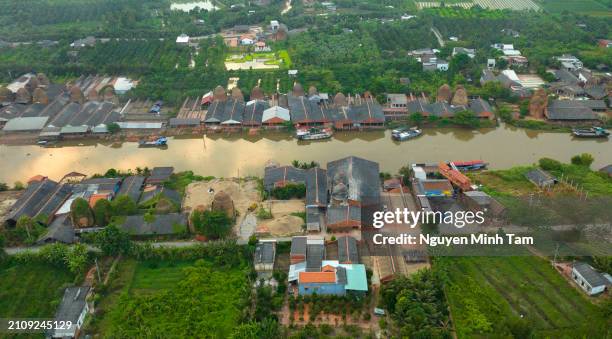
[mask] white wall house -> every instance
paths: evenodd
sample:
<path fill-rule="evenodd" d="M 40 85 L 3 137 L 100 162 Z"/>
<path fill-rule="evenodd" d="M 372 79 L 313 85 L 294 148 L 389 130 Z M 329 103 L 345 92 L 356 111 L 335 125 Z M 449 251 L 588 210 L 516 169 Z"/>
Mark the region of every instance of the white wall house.
<path fill-rule="evenodd" d="M 598 294 L 604 291 L 606 287 L 609 282 L 601 273 L 597 272 L 594 268 L 587 264 L 582 262 L 578 262 L 573 265 L 572 272 L 572 278 L 578 285 L 582 289 L 589 295 L 593 295 Z"/>
<path fill-rule="evenodd" d="M 72 325 L 68 327 L 55 329 L 52 333 L 52 338 L 73 338 L 77 336 L 82 326 L 86 316 L 89 311 L 89 307 L 86 298 L 90 291 L 90 287 L 86 286 L 67 287 L 62 300 L 57 310 L 55 317 L 55 321 L 60 322 L 65 322 L 70 321 Z"/>
<path fill-rule="evenodd" d="M 437 70 L 442 71 L 448 71 L 449 67 L 449 63 L 443 60 L 441 60 L 436 63 Z"/>
<path fill-rule="evenodd" d="M 243 45 L 253 45 L 255 41 L 253 39 L 249 38 L 244 38 L 240 40 L 240 43 Z"/>
<path fill-rule="evenodd" d="M 182 34 L 177 37 L 176 42 L 179 45 L 188 45 L 189 43 L 189 36 L 185 34 Z"/>

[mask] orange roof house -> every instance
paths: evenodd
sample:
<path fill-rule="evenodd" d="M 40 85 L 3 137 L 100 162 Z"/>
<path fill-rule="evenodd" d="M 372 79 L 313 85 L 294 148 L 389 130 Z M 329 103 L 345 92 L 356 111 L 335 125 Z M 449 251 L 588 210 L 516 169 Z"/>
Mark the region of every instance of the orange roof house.
<path fill-rule="evenodd" d="M 109 200 L 110 194 L 111 193 L 104 193 L 102 194 L 93 194 L 89 199 L 89 206 L 93 208 L 97 202 L 98 201 L 104 199 Z"/>
<path fill-rule="evenodd" d="M 335 270 L 331 272 L 323 271 L 325 272 L 299 272 L 299 283 L 336 283 L 336 274 Z"/>

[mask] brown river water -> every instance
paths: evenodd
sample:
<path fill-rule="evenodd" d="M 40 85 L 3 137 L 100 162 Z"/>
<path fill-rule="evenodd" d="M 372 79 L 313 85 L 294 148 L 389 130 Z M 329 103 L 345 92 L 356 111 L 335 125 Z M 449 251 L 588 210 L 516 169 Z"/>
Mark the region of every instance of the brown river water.
<path fill-rule="evenodd" d="M 332 139 L 321 141 L 299 142 L 286 133 L 267 133 L 257 136 L 215 134 L 202 137 L 170 137 L 167 149 L 141 148 L 134 142 L 115 143 L 81 142 L 64 142 L 55 147 L 42 147 L 34 145 L 20 146 L 0 145 L 0 182 L 13 183 L 18 180 L 24 181 L 36 174 L 46 175 L 53 179 L 59 179 L 71 170 L 87 174 L 102 173 L 110 167 L 125 170 L 136 167 L 174 166 L 177 171 L 192 170 L 197 174 L 224 177 L 262 175 L 264 165 L 271 160 L 281 164 L 288 164 L 293 160 L 308 161 L 315 160 L 324 166 L 329 161 L 351 155 L 358 156 L 379 162 L 383 171 L 394 173 L 403 165 L 419 162 L 436 162 L 444 160 L 484 160 L 490 164 L 490 168 L 499 169 L 534 163 L 541 157 L 549 157 L 568 162 L 573 155 L 586 152 L 595 156 L 594 170 L 612 163 L 612 143 L 606 139 L 575 139 L 567 133 L 545 133 L 502 125 L 495 129 L 484 129 L 476 131 L 452 128 L 442 129 L 427 129 L 420 138 L 399 143 L 391 140 L 390 131 L 336 133 Z"/>

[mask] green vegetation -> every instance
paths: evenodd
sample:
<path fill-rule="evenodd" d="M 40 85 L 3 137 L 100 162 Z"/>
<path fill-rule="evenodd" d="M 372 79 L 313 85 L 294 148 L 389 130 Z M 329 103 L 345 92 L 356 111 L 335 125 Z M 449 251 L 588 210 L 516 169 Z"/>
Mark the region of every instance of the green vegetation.
<path fill-rule="evenodd" d="M 209 181 L 215 178 L 211 176 L 206 177 L 194 174 L 192 171 L 185 171 L 183 172 L 175 173 L 171 175 L 168 181 L 164 183 L 165 187 L 172 189 L 184 194 L 186 187 L 190 184 L 194 182 L 203 181 Z"/>
<path fill-rule="evenodd" d="M 45 217 L 38 217 L 33 219 L 23 214 L 18 220 L 14 229 L 8 229 L 5 231 L 6 237 L 7 242 L 11 244 L 17 244 L 24 243 L 30 245 L 36 242 L 41 235 L 45 233 L 46 229 L 44 226 L 46 223 Z"/>
<path fill-rule="evenodd" d="M 74 224 L 82 227 L 86 227 L 93 226 L 94 222 L 94 216 L 90 207 L 88 201 L 82 198 L 76 198 L 72 203 L 71 207 L 70 216 Z"/>
<path fill-rule="evenodd" d="M 309 169 L 313 168 L 318 167 L 320 166 L 318 162 L 313 161 L 309 162 L 301 162 L 297 160 L 293 160 L 291 164 L 292 164 L 293 167 L 303 169 Z"/>
<path fill-rule="evenodd" d="M 226 56 L 225 62 L 242 63 L 255 60 L 255 59 L 264 60 L 266 65 L 277 65 L 284 69 L 290 68 L 291 64 L 291 59 L 287 50 L 283 50 L 276 52 L 257 52 L 242 54 L 237 54 L 233 53 Z"/>
<path fill-rule="evenodd" d="M 553 159 L 545 158 L 540 159 L 540 166 L 548 171 L 555 177 L 560 178 L 579 186 L 589 193 L 590 196 L 608 196 L 612 194 L 612 180 L 607 176 L 592 170 L 588 167 L 593 161 L 593 157 L 589 154 L 583 154 L 573 157 L 573 164 L 565 164 Z M 525 178 L 525 173 L 534 167 L 514 167 L 514 168 L 503 170 L 487 171 L 470 175 L 476 182 L 484 185 L 486 190 L 492 194 L 498 196 L 524 196 L 536 190 L 535 186 Z"/>
<path fill-rule="evenodd" d="M 128 254 L 132 247 L 129 234 L 120 230 L 116 225 L 110 224 L 102 230 L 93 234 L 93 243 L 102 251 L 104 255 L 111 256 L 122 254 Z"/>
<path fill-rule="evenodd" d="M 577 155 L 571 158 L 571 162 L 573 165 L 582 166 L 588 168 L 589 168 L 594 161 L 594 159 L 592 155 L 587 153 L 582 153 L 584 154 Z"/>
<path fill-rule="evenodd" d="M 60 268 L 41 263 L 5 263 L 0 266 L 0 317 L 5 318 L 52 318 L 64 292 L 64 288 L 70 285 L 74 279 L 74 275 L 65 268 Z"/>
<path fill-rule="evenodd" d="M 606 6 L 605 0 L 601 1 L 593 0 L 542 0 L 541 3 L 545 10 L 552 13 L 565 13 L 570 12 L 575 13 L 597 15 L 606 16 L 610 16 L 610 10 L 612 9 L 612 5 L 608 2 Z"/>
<path fill-rule="evenodd" d="M 305 197 L 306 192 L 306 188 L 304 184 L 296 184 L 290 183 L 292 184 L 287 184 L 282 187 L 275 187 L 271 192 L 272 197 L 281 200 L 288 200 L 294 198 L 300 199 Z"/>
<path fill-rule="evenodd" d="M 286 70 L 225 70 L 224 63 L 230 50 L 220 37 L 200 40 L 199 52 L 174 44 L 174 38 L 182 32 L 192 36 L 205 36 L 231 26 L 267 23 L 272 18 L 280 18 L 281 0 L 274 0 L 270 6 L 259 7 L 247 4 L 242 8 L 223 7 L 216 11 L 194 11 L 190 13 L 169 10 L 169 2 L 155 0 L 141 6 L 134 0 L 123 2 L 104 0 L 91 7 L 90 0 L 61 0 L 52 4 L 45 1 L 32 1 L 37 5 L 29 6 L 10 4 L 7 11 L 0 14 L 0 23 L 5 23 L 0 34 L 10 40 L 36 40 L 44 37 L 61 39 L 57 45 L 42 48 L 36 44 L 26 44 L 2 49 L 0 56 L 0 81 L 5 82 L 10 78 L 33 69 L 47 73 L 53 79 L 70 79 L 85 74 L 100 73 L 129 75 L 140 80 L 139 86 L 128 93 L 127 97 L 163 99 L 169 106 L 181 104 L 185 96 L 198 96 L 227 81 L 228 77 L 240 77 L 239 86 L 247 93 L 260 80 L 265 93 L 275 92 L 278 79 L 281 93 L 289 90 L 295 79 L 306 86 L 314 85 L 322 92 L 362 93 L 367 90 L 379 96 L 387 92 L 424 93 L 432 96 L 441 84 L 464 85 L 470 95 L 514 100 L 508 90 L 490 85 L 480 86 L 477 82 L 486 59 L 497 54 L 489 45 L 494 42 L 510 42 L 501 29 L 510 28 L 520 31 L 521 37 L 511 40 L 530 60 L 530 70 L 546 75 L 546 68 L 556 65 L 551 56 L 569 53 L 579 56 L 587 66 L 592 68 L 611 59 L 612 50 L 597 47 L 596 38 L 610 38 L 610 21 L 601 17 L 587 17 L 569 12 L 549 11 L 555 13 L 501 11 L 497 10 L 445 8 L 424 10 L 410 20 L 383 21 L 397 16 L 400 10 L 408 11 L 415 10 L 413 1 L 388 0 L 383 3 L 344 1 L 337 2 L 338 10 L 335 15 L 320 16 L 326 9 L 318 4 L 308 9 L 302 4 L 293 4 L 294 8 L 280 19 L 291 29 L 310 28 L 307 32 L 291 35 L 287 41 L 269 42 L 275 52 L 269 53 L 286 66 L 300 70 L 296 79 L 287 76 Z M 438 46 L 430 26 L 435 26 L 443 36 L 458 36 L 460 42 L 449 42 L 440 52 L 440 57 L 450 60 L 451 68 L 448 72 L 424 72 L 420 63 L 405 56 L 408 50 Z M 87 33 L 101 37 L 116 37 L 133 39 L 112 40 L 74 51 L 68 46 L 72 38 L 83 38 Z M 476 47 L 478 55 L 471 61 L 462 56 L 451 57 L 452 47 Z M 582 10 L 590 12 L 610 7 L 605 1 L 589 0 Z M 570 6 L 565 2 L 546 0 L 545 5 Z M 66 18 L 77 16 L 82 19 L 78 24 Z M 410 83 L 400 82 L 400 78 L 410 77 Z M 195 62 L 194 69 L 189 66 L 192 56 Z M 585 30 L 578 23 L 589 23 Z M 419 37 L 405 40 L 406 36 Z"/>
<path fill-rule="evenodd" d="M 434 268 L 446 277 L 446 291 L 458 337 L 484 337 L 491 336 L 525 338 L 532 333 L 539 337 L 605 337 L 607 326 L 600 309 L 592 304 L 565 280 L 545 260 L 530 256 L 522 257 L 440 257 L 435 259 Z"/>
<path fill-rule="evenodd" d="M 120 127 L 117 123 L 111 122 L 113 123 L 109 123 L 107 127 L 109 133 L 114 134 L 118 133 L 119 132 L 121 128 Z"/>
<path fill-rule="evenodd" d="M 441 338 L 450 337 L 451 326 L 445 299 L 442 280 L 433 270 L 422 270 L 409 277 L 400 277 L 383 286 L 380 293 L 380 303 L 390 314 L 395 326 L 392 330 L 394 336 L 403 337 L 412 336 L 424 338 Z"/>
<path fill-rule="evenodd" d="M 138 209 L 137 204 L 129 196 L 125 195 L 120 195 L 111 201 L 111 205 L 114 216 L 123 216 L 132 215 L 136 213 Z"/>
<path fill-rule="evenodd" d="M 241 267 L 223 268 L 217 267 L 204 260 L 198 260 L 194 263 L 160 262 L 138 262 L 132 282 L 109 312 L 106 332 L 115 336 L 130 337 L 141 336 L 145 333 L 168 333 L 181 337 L 187 337 L 194 333 L 206 333 L 213 337 L 228 337 L 240 320 L 246 299 L 246 273 Z"/>
<path fill-rule="evenodd" d="M 101 227 L 106 226 L 110 222 L 113 215 L 112 206 L 109 200 L 105 199 L 99 199 L 95 204 L 93 208 L 94 219 L 96 224 Z"/>
<path fill-rule="evenodd" d="M 270 209 L 265 209 L 262 205 L 257 211 L 257 218 L 264 220 L 267 219 L 272 219 L 273 217 L 272 213 Z"/>
<path fill-rule="evenodd" d="M 201 233 L 209 239 L 218 239 L 226 237 L 230 234 L 232 225 L 232 219 L 223 211 L 203 211 L 195 210 L 191 216 L 191 222 L 197 232 Z"/>

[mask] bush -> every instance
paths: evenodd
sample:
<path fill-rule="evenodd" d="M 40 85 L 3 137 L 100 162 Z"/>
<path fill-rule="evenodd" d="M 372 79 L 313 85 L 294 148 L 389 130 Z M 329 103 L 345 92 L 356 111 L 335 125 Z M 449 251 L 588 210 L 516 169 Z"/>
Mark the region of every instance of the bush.
<path fill-rule="evenodd" d="M 271 210 L 269 210 L 265 209 L 263 206 L 259 208 L 257 212 L 257 218 L 262 219 L 272 219 L 273 217 Z"/>
<path fill-rule="evenodd" d="M 111 202 L 112 211 L 114 216 L 124 216 L 131 215 L 137 213 L 138 209 L 137 205 L 129 196 L 125 195 L 120 195 Z"/>
<path fill-rule="evenodd" d="M 584 154 L 577 155 L 571 158 L 571 163 L 575 165 L 587 167 L 590 167 L 593 162 L 594 162 L 594 157 L 590 154 L 586 153 L 582 153 Z"/>
<path fill-rule="evenodd" d="M 10 188 L 9 187 L 6 183 L 0 182 L 0 192 L 2 191 L 6 191 Z"/>
<path fill-rule="evenodd" d="M 14 184 L 14 190 L 21 190 L 25 189 L 25 185 L 21 182 L 20 181 L 16 181 Z"/>
<path fill-rule="evenodd" d="M 197 231 L 204 235 L 209 239 L 218 239 L 223 238 L 231 232 L 232 221 L 231 220 L 224 211 L 199 211 L 197 210 L 192 213 L 191 220 L 192 224 Z"/>
<path fill-rule="evenodd" d="M 95 203 L 93 210 L 94 218 L 96 225 L 102 227 L 107 225 L 110 221 L 113 215 L 111 203 L 106 199 L 100 199 Z"/>
<path fill-rule="evenodd" d="M 186 247 L 154 247 L 149 243 L 132 243 L 130 254 L 138 260 L 149 261 L 161 260 L 174 261 L 191 261 L 203 258 L 209 259 L 217 266 L 224 266 L 237 267 L 244 263 L 245 258 L 250 257 L 247 246 L 238 246 L 235 241 L 223 240 L 211 241 L 205 244 L 196 244 Z"/>
<path fill-rule="evenodd" d="M 116 123 L 109 123 L 107 127 L 109 133 L 114 134 L 118 133 L 121 129 L 119 125 Z"/>
<path fill-rule="evenodd" d="M 454 123 L 461 126 L 470 127 L 475 128 L 480 126 L 480 121 L 473 112 L 466 110 L 464 110 L 457 113 L 456 114 L 453 120 Z"/>
<path fill-rule="evenodd" d="M 549 158 L 543 158 L 539 159 L 539 166 L 544 170 L 561 170 L 562 165 L 559 161 Z"/>
<path fill-rule="evenodd" d="M 277 187 L 272 190 L 271 195 L 277 199 L 282 200 L 288 200 L 294 198 L 300 199 L 305 197 L 306 192 L 306 188 L 304 184 L 288 184 L 282 187 Z"/>
<path fill-rule="evenodd" d="M 94 239 L 94 243 L 105 255 L 112 256 L 120 254 L 126 254 L 130 251 L 132 244 L 130 240 L 129 234 L 120 230 L 116 225 L 111 224 L 95 234 Z"/>
<path fill-rule="evenodd" d="M 78 227 L 88 227 L 92 226 L 94 222 L 94 218 L 88 202 L 82 198 L 77 198 L 72 202 L 71 209 L 71 217 L 74 225 Z"/>

